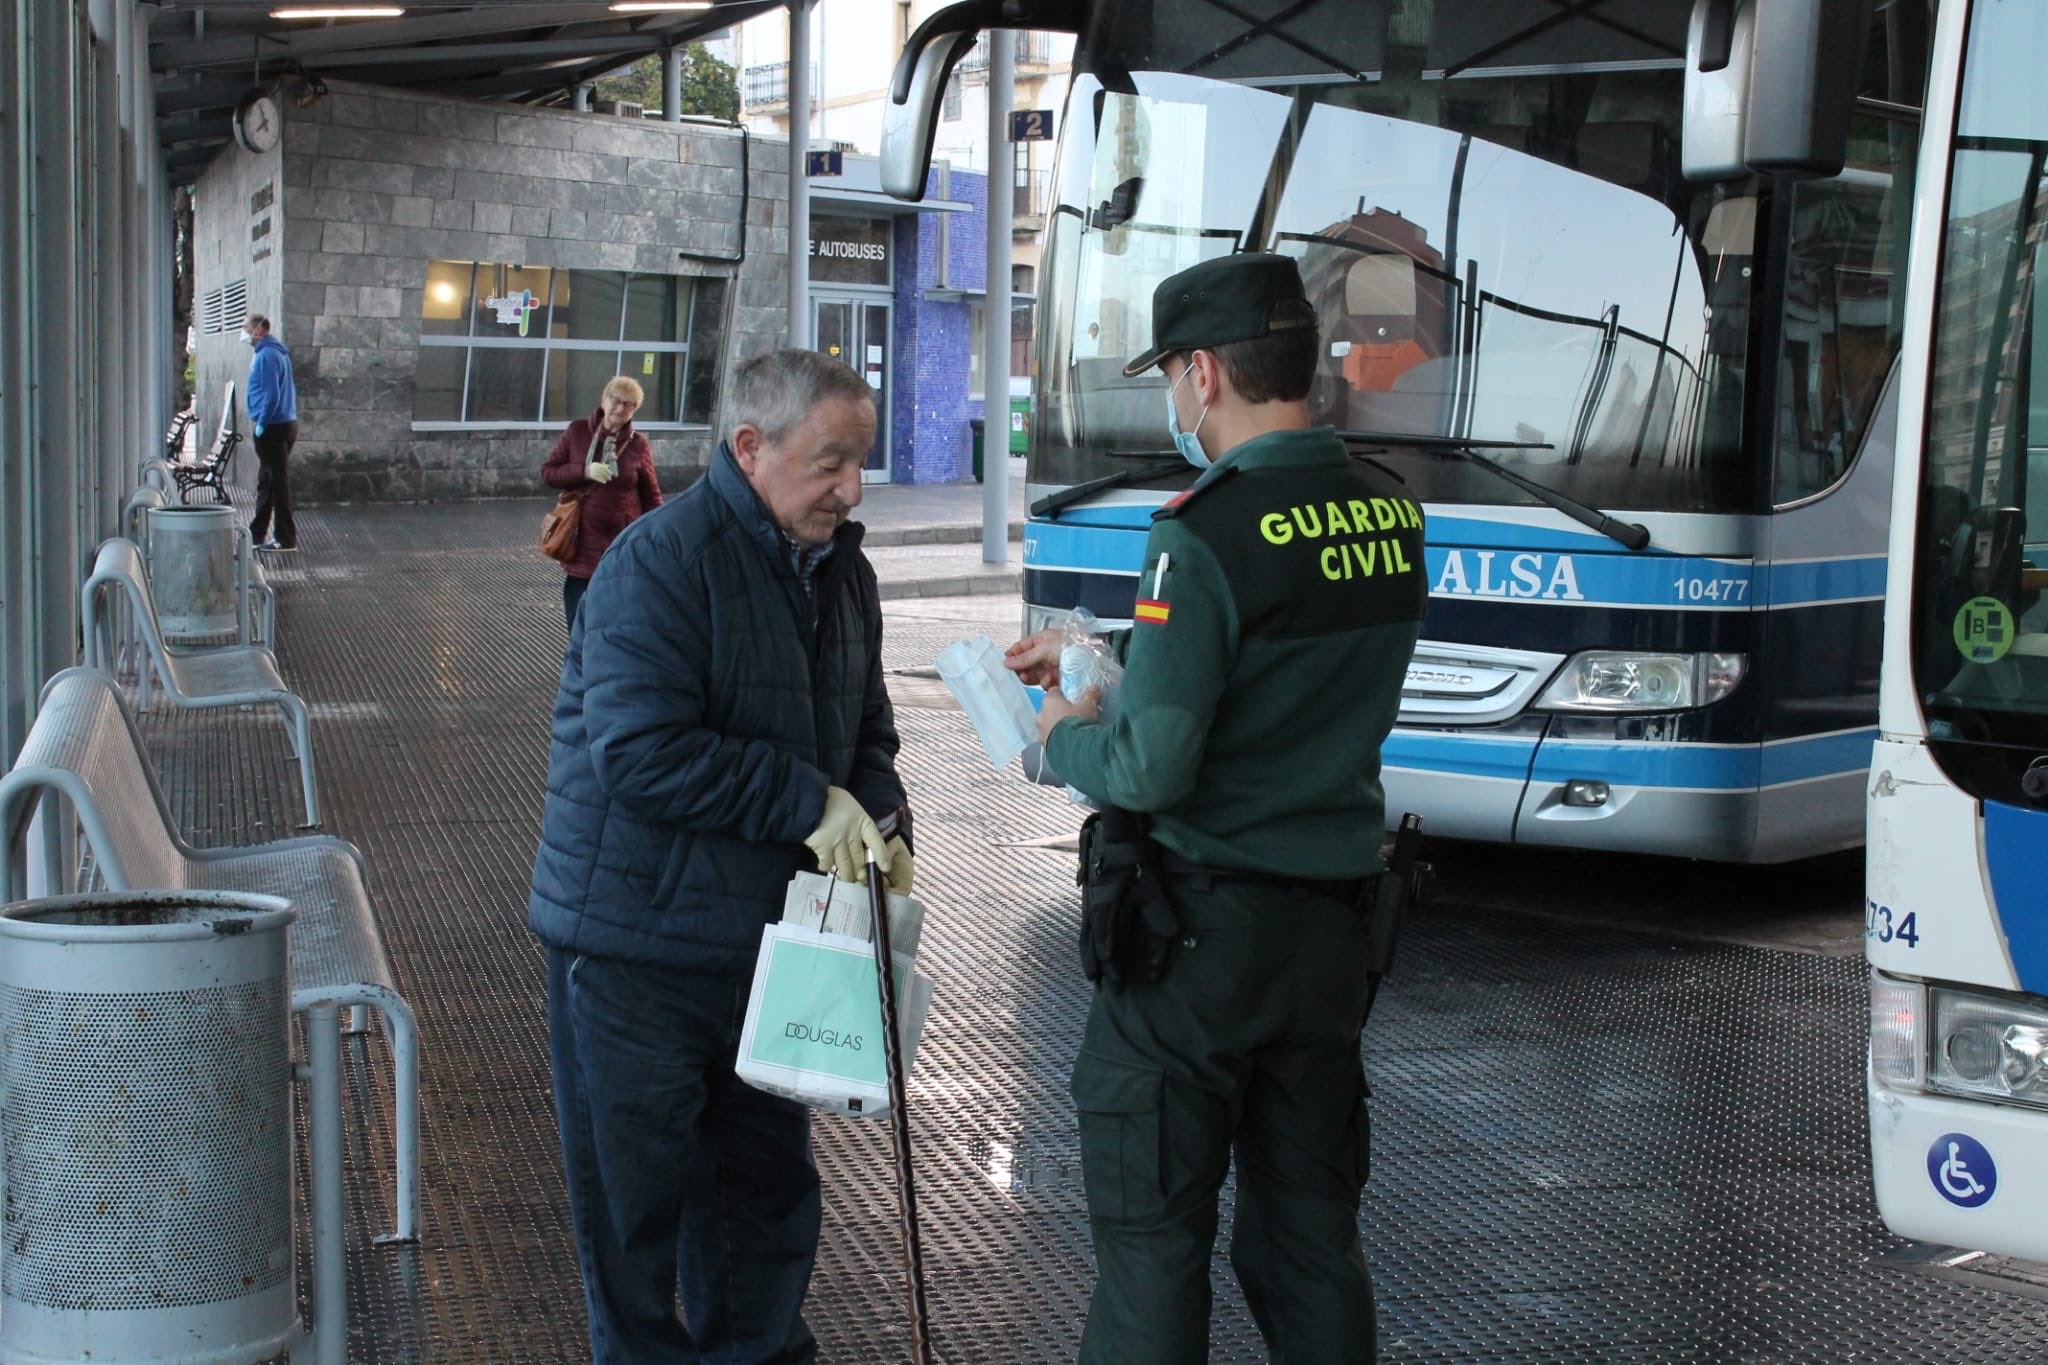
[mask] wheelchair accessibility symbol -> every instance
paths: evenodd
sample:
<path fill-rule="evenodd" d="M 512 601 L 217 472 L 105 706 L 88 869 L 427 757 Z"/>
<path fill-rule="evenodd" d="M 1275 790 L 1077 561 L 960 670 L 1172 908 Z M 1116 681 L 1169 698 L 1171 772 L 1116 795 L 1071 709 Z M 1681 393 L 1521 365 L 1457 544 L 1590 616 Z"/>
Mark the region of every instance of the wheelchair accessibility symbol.
<path fill-rule="evenodd" d="M 1928 1172 L 1937 1192 L 1951 1203 L 1967 1208 L 1979 1207 L 1992 1199 L 1997 1183 L 1996 1166 L 1988 1150 L 1974 1138 L 1962 1133 L 1948 1133 L 1938 1138 L 1930 1147 L 1927 1158 Z"/>

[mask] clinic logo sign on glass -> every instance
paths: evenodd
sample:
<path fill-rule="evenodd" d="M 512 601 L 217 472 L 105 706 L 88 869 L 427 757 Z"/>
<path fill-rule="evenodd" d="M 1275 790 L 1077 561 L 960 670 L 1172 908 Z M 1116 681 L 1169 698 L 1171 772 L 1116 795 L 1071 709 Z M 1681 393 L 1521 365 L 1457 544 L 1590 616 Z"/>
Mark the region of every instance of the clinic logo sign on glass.
<path fill-rule="evenodd" d="M 1927 1170 L 1936 1191 L 1949 1202 L 1964 1208 L 1977 1208 L 1988 1202 L 1995 1193 L 1997 1185 L 1996 1165 L 1988 1150 L 1970 1135 L 1951 1132 L 1937 1138 L 1927 1152 Z"/>
<path fill-rule="evenodd" d="M 528 335 L 531 316 L 543 303 L 531 290 L 523 289 L 515 293 L 486 299 L 486 306 L 493 310 L 500 325 L 517 325 L 519 334 L 522 338 Z"/>

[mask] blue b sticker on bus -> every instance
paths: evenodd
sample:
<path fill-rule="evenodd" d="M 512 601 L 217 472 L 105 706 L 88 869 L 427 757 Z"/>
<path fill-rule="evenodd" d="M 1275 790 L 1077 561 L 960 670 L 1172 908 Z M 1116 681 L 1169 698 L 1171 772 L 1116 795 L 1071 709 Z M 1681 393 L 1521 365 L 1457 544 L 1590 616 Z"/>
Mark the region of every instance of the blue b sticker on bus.
<path fill-rule="evenodd" d="M 1997 1183 L 1996 1166 L 1988 1150 L 1974 1138 L 1962 1133 L 1947 1133 L 1936 1139 L 1927 1152 L 1927 1170 L 1937 1192 L 1949 1202 L 1965 1208 L 1976 1208 L 1988 1202 L 1994 1195 Z"/>

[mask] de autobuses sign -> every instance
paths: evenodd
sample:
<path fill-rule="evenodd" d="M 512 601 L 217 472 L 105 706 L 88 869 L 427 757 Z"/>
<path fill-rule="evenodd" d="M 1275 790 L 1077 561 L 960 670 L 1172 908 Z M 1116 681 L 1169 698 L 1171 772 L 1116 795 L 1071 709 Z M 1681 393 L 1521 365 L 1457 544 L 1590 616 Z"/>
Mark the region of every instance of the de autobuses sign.
<path fill-rule="evenodd" d="M 810 275 L 814 282 L 884 286 L 890 285 L 890 221 L 886 219 L 853 219 L 814 215 L 811 226 Z"/>

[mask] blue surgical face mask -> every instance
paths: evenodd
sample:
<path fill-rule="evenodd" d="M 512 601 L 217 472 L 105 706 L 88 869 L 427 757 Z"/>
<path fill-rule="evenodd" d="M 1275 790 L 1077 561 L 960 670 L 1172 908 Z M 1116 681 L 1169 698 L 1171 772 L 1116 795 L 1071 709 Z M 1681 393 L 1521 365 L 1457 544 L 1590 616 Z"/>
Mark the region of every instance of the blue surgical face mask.
<path fill-rule="evenodd" d="M 1205 404 L 1194 431 L 1182 431 L 1174 396 L 1179 386 L 1192 372 L 1193 367 L 1191 362 L 1183 370 L 1183 374 L 1166 390 L 1166 402 L 1168 417 L 1168 429 L 1177 451 L 1186 462 L 1198 469 L 1206 469 L 1213 463 L 1199 441 L 1199 432 L 1209 409 Z"/>

